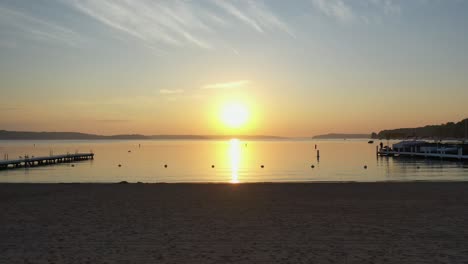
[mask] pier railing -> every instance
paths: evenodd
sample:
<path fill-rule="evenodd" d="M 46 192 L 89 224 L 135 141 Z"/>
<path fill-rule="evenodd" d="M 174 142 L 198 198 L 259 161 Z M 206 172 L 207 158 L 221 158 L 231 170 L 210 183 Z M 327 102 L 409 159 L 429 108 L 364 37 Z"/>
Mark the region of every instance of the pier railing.
<path fill-rule="evenodd" d="M 463 155 L 459 150 L 458 154 L 449 154 L 441 152 L 436 153 L 426 152 L 414 152 L 386 150 L 380 150 L 376 153 L 380 156 L 401 156 L 414 157 L 431 158 L 452 159 L 456 159 L 461 160 L 468 161 L 468 155 Z"/>
<path fill-rule="evenodd" d="M 6 160 L 0 161 L 0 169 L 6 169 L 26 167 L 32 167 L 37 166 L 50 165 L 60 163 L 68 163 L 77 161 L 90 160 L 94 159 L 94 153 L 90 152 L 91 153 L 82 153 L 55 155 L 46 156 L 38 157 L 33 157 L 26 156 L 23 158 L 11 160 L 10 161 L 6 155 Z"/>

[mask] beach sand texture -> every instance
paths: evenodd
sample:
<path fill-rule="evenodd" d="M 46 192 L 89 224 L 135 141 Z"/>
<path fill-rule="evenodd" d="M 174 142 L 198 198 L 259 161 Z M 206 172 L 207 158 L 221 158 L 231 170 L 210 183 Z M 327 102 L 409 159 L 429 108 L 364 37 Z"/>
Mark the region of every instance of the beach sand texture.
<path fill-rule="evenodd" d="M 468 183 L 370 183 L 212 184 L 0 184 L 0 263 L 468 263 Z"/>

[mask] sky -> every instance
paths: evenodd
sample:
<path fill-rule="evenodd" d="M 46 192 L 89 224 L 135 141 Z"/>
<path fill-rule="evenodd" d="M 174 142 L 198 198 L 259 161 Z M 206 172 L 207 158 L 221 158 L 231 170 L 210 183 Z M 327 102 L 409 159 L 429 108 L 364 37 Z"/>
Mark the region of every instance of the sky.
<path fill-rule="evenodd" d="M 455 121 L 468 117 L 468 0 L 302 0 L 240 1 L 204 0 L 193 1 L 161 0 L 0 0 L 0 129 L 27 131 L 73 131 L 102 134 L 256 134 L 286 136 L 310 136 L 325 133 L 366 133 L 400 127 L 411 127 Z M 248 112 L 248 122 L 238 127 L 231 127 L 222 122 L 223 110 L 229 104 L 242 105 Z"/>

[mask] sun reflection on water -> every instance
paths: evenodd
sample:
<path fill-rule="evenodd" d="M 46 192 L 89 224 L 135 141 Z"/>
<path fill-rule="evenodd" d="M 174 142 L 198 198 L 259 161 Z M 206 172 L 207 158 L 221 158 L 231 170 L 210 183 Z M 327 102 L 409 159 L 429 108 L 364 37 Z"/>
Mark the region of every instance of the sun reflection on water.
<path fill-rule="evenodd" d="M 241 158 L 241 149 L 240 140 L 236 139 L 231 139 L 230 141 L 229 154 L 229 158 L 231 162 L 231 183 L 239 183 L 239 175 L 238 175 Z"/>

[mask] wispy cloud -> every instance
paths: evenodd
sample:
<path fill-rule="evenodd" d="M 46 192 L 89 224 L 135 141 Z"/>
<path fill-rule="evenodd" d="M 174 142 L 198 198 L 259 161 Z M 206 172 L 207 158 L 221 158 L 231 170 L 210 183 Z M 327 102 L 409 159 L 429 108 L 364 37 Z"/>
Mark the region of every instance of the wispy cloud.
<path fill-rule="evenodd" d="M 192 31 L 199 30 L 206 30 L 207 26 L 196 16 L 192 14 L 195 10 L 188 7 L 189 3 L 176 1 L 142 1 L 110 0 L 86 0 L 82 1 L 71 1 L 72 5 L 82 12 L 112 28 L 128 34 L 143 41 L 149 46 L 155 48 L 159 44 L 182 46 L 192 44 L 202 48 L 210 48 L 209 44 L 195 35 Z"/>
<path fill-rule="evenodd" d="M 355 15 L 351 7 L 346 4 L 341 0 L 312 0 L 313 5 L 319 10 L 326 15 L 330 17 L 333 17 L 341 21 L 346 22 L 355 20 Z"/>
<path fill-rule="evenodd" d="M 211 0 L 207 1 L 163 1 L 141 0 L 137 1 L 121 0 L 63 0 L 80 12 L 89 16 L 109 27 L 133 37 L 143 42 L 145 46 L 157 50 L 163 51 L 170 47 L 179 47 L 194 46 L 199 48 L 208 49 L 214 48 L 215 39 L 219 38 L 229 25 L 234 21 L 240 21 L 257 31 L 262 33 L 268 30 L 280 30 L 292 35 L 290 28 L 261 1 L 240 1 L 236 2 Z"/>
<path fill-rule="evenodd" d="M 262 28 L 256 20 L 250 17 L 244 12 L 228 1 L 219 0 L 214 2 L 216 3 L 216 4 L 227 12 L 256 30 L 260 32 L 264 32 Z"/>
<path fill-rule="evenodd" d="M 61 43 L 76 47 L 84 42 L 84 38 L 79 34 L 68 28 L 48 20 L 41 19 L 29 14 L 3 7 L 0 7 L 0 23 L 6 25 L 13 27 L 25 33 L 27 37 L 37 40 L 50 41 Z"/>
<path fill-rule="evenodd" d="M 383 16 L 400 15 L 401 13 L 401 6 L 393 0 L 368 0 L 356 1 L 334 0 L 311 0 L 314 8 L 323 14 L 344 23 L 359 21 L 368 23 L 373 19 Z"/>
<path fill-rule="evenodd" d="M 161 89 L 159 92 L 162 94 L 177 94 L 185 92 L 183 91 L 185 90 L 179 89 L 172 90 L 168 89 Z"/>
<path fill-rule="evenodd" d="M 234 2 L 221 0 L 214 0 L 215 4 L 229 14 L 252 28 L 257 31 L 263 33 L 267 30 L 271 30 L 278 29 L 287 33 L 292 36 L 294 36 L 293 32 L 286 23 L 281 20 L 278 16 L 274 14 L 268 6 L 261 1 L 246 1 Z M 234 5 L 235 2 L 237 5 Z"/>
<path fill-rule="evenodd" d="M 238 80 L 240 81 L 236 81 L 220 83 L 208 84 L 201 87 L 201 89 L 223 89 L 242 88 L 247 86 L 251 83 L 250 82 L 249 80 Z"/>
<path fill-rule="evenodd" d="M 400 15 L 401 13 L 401 9 L 400 5 L 396 4 L 394 1 L 390 0 L 373 0 L 377 2 L 376 4 L 377 4 L 384 8 L 383 9 L 385 13 L 385 14 L 390 15 L 397 14 L 395 15 Z"/>

